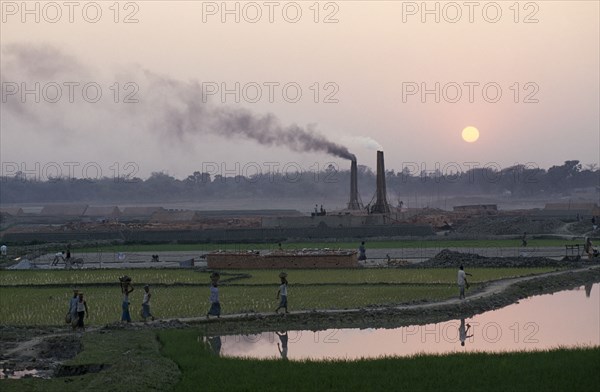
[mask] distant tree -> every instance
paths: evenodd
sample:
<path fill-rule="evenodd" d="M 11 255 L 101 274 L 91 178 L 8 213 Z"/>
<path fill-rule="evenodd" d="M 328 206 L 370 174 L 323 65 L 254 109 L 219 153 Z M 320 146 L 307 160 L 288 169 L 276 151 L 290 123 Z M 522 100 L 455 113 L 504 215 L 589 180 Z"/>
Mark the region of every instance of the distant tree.
<path fill-rule="evenodd" d="M 568 191 L 573 186 L 572 181 L 577 175 L 581 170 L 582 166 L 578 160 L 568 160 L 570 161 L 565 161 L 563 165 L 559 166 L 553 166 L 549 169 L 547 173 L 548 179 L 548 184 L 550 188 L 561 192 Z"/>

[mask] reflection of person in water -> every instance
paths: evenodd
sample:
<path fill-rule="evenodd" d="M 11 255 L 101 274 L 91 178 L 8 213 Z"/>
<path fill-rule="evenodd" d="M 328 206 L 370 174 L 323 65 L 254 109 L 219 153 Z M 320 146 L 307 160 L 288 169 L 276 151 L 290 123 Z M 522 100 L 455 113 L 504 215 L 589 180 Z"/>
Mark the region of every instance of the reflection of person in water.
<path fill-rule="evenodd" d="M 594 283 L 589 283 L 584 286 L 586 295 L 586 298 L 590 298 L 592 288 L 593 284 Z"/>
<path fill-rule="evenodd" d="M 282 331 L 282 333 L 276 332 L 274 332 L 278 335 L 281 342 L 281 348 L 279 343 L 277 343 L 278 350 L 282 358 L 282 359 L 287 360 L 288 350 L 288 336 L 287 331 Z"/>
<path fill-rule="evenodd" d="M 465 343 L 466 339 L 471 337 L 474 335 L 467 335 L 470 328 L 470 324 L 465 324 L 465 320 L 466 319 L 462 318 L 460 323 L 459 332 L 459 336 L 461 344 L 461 346 L 465 346 Z"/>
<path fill-rule="evenodd" d="M 208 337 L 207 341 L 210 348 L 213 354 L 220 357 L 220 353 L 222 344 L 221 338 L 220 336 L 216 336 L 214 337 Z"/>

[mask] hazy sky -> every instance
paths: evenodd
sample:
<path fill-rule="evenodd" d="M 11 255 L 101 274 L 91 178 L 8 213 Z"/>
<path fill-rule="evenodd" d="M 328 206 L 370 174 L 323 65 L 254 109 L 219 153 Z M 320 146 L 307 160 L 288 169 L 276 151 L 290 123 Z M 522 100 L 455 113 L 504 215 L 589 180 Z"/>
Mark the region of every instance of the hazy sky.
<path fill-rule="evenodd" d="M 180 178 L 216 163 L 232 174 L 252 174 L 257 166 L 313 170 L 333 160 L 347 170 L 349 163 L 320 149 L 326 140 L 348 148 L 363 165 L 375 167 L 375 149 L 384 147 L 387 168 L 398 170 L 414 161 L 428 170 L 460 167 L 466 170 L 472 165 L 503 167 L 518 163 L 546 168 L 569 159 L 579 159 L 585 164 L 600 162 L 599 87 L 599 1 L 476 2 L 426 2 L 427 13 L 422 2 L 383 1 L 293 2 L 226 2 L 211 2 L 143 1 L 119 3 L 118 12 L 113 2 L 75 2 L 71 9 L 63 3 L 27 2 L 28 13 L 19 2 L 2 1 L 1 45 L 2 49 L 1 156 L 3 174 L 10 174 L 18 164 L 43 176 L 59 168 L 80 178 L 84 166 L 92 178 L 99 169 L 103 175 L 135 171 L 141 177 L 160 170 Z M 479 128 L 481 138 L 473 144 L 461 140 L 461 129 L 470 125 Z M 233 91 L 222 96 L 223 88 Z"/>

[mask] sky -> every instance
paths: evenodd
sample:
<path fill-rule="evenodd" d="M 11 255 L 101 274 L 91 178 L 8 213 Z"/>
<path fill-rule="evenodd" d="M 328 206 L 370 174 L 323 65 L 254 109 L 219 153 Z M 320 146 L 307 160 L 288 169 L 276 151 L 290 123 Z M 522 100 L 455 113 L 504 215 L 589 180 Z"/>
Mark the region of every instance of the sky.
<path fill-rule="evenodd" d="M 0 103 L 0 151 L 3 175 L 11 175 L 18 169 L 42 180 L 57 173 L 74 177 L 133 175 L 145 178 L 155 171 L 183 178 L 197 170 L 230 176 L 253 174 L 257 169 L 314 171 L 332 164 L 349 170 L 348 158 L 355 154 L 358 164 L 376 168 L 376 149 L 384 149 L 387 170 L 419 167 L 426 170 L 523 165 L 546 168 L 575 158 L 585 164 L 600 164 L 599 3 L 595 1 L 479 2 L 339 1 L 256 2 L 148 1 L 120 2 L 1 2 L 0 36 L 2 99 Z M 461 139 L 461 131 L 469 125 L 479 129 L 480 139 L 470 144 Z"/>

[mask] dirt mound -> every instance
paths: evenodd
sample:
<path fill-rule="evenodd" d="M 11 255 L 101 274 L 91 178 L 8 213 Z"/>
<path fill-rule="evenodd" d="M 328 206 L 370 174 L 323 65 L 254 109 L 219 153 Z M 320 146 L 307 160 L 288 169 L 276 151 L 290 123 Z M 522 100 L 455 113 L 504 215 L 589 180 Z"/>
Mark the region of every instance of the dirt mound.
<path fill-rule="evenodd" d="M 497 268 L 554 267 L 558 268 L 567 267 L 572 268 L 594 264 L 598 264 L 598 260 L 593 262 L 567 259 L 558 260 L 542 257 L 486 257 L 475 254 L 458 252 L 445 249 L 432 258 L 421 263 L 413 265 L 410 267 L 423 268 L 458 268 L 461 264 L 466 268 L 484 267 Z"/>
<path fill-rule="evenodd" d="M 456 265 L 456 263 L 472 263 L 478 261 L 488 259 L 485 257 L 477 254 L 469 253 L 465 253 L 454 251 L 448 249 L 444 249 L 432 258 L 425 262 L 439 263 L 437 264 L 442 265 L 451 264 Z"/>

